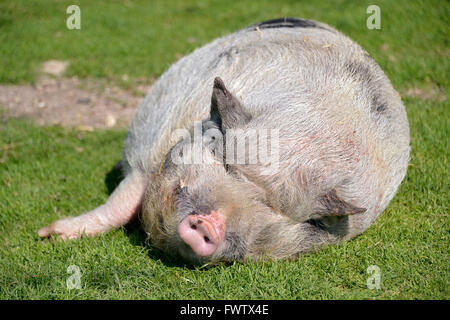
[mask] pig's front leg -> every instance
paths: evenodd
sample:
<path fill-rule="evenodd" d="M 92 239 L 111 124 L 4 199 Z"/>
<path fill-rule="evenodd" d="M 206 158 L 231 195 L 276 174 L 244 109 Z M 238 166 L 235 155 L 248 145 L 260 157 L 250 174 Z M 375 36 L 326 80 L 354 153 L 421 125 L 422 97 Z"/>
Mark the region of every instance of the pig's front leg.
<path fill-rule="evenodd" d="M 122 181 L 104 204 L 91 211 L 76 217 L 67 218 L 56 221 L 50 225 L 40 229 L 37 234 L 42 237 L 48 237 L 52 235 L 57 235 L 64 239 L 73 239 L 79 237 L 83 234 L 90 236 L 105 232 L 114 228 L 117 228 L 124 225 L 133 219 L 139 211 L 146 186 L 146 180 L 144 176 L 137 172 L 132 172 Z"/>

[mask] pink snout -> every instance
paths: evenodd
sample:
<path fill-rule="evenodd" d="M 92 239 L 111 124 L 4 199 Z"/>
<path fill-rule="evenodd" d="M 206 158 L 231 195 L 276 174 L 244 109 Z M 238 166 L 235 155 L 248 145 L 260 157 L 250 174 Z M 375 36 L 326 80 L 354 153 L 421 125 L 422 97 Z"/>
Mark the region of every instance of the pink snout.
<path fill-rule="evenodd" d="M 223 220 L 217 212 L 213 211 L 208 215 L 202 215 L 198 214 L 190 215 L 183 219 L 178 228 L 178 233 L 180 237 L 185 243 L 189 245 L 196 254 L 203 257 L 210 256 L 215 252 L 220 244 L 223 240 L 225 231 L 225 224 Z"/>

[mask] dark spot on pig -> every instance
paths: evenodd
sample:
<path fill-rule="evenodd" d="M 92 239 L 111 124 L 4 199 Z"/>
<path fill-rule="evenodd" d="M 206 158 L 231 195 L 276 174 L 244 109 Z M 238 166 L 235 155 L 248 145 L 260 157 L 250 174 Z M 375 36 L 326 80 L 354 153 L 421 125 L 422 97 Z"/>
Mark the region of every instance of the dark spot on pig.
<path fill-rule="evenodd" d="M 345 67 L 346 69 L 350 74 L 352 76 L 359 81 L 363 83 L 367 83 L 369 84 L 373 82 L 373 77 L 371 72 L 368 66 L 364 64 L 357 61 L 349 61 L 345 63 Z"/>
<path fill-rule="evenodd" d="M 267 225 L 257 233 L 254 243 L 255 247 L 260 248 L 266 248 L 268 243 L 272 243 L 272 239 L 276 239 L 280 237 L 280 234 L 282 234 L 284 230 L 288 229 L 289 225 L 289 223 L 284 222 L 280 224 L 271 224 Z M 293 220 L 292 223 L 296 223 Z"/>
<path fill-rule="evenodd" d="M 221 63 L 225 62 L 230 64 L 232 62 L 233 56 L 238 55 L 239 51 L 238 47 L 234 46 L 231 46 L 231 47 L 223 51 L 212 61 L 208 67 L 208 70 L 215 69 Z"/>
<path fill-rule="evenodd" d="M 387 110 L 387 106 L 386 104 L 382 104 L 376 107 L 376 111 L 382 113 L 380 112 L 385 112 L 383 111 Z"/>
<path fill-rule="evenodd" d="M 387 103 L 383 101 L 382 97 L 381 96 L 378 92 L 378 89 L 373 92 L 372 93 L 372 97 L 370 103 L 371 106 L 370 109 L 373 112 L 382 113 L 386 111 L 387 109 Z"/>
<path fill-rule="evenodd" d="M 370 96 L 370 111 L 377 114 L 386 112 L 388 108 L 387 102 L 382 98 L 382 94 L 380 92 L 380 87 L 382 83 L 381 79 L 375 79 L 374 74 L 370 69 L 369 65 L 373 64 L 371 60 L 366 64 L 356 61 L 349 61 L 345 63 L 345 68 L 350 75 L 359 82 L 361 83 L 361 86 L 368 90 Z"/>
<path fill-rule="evenodd" d="M 387 105 L 385 102 L 381 101 L 381 96 L 376 93 L 374 93 L 371 100 L 371 109 L 372 113 L 374 111 L 378 113 L 382 113 L 386 111 L 387 109 Z"/>
<path fill-rule="evenodd" d="M 203 204 L 198 204 L 197 207 L 199 212 L 205 215 L 209 215 L 213 209 L 210 205 L 202 203 Z"/>
<path fill-rule="evenodd" d="M 200 214 L 207 215 L 211 213 L 214 208 L 211 202 L 204 196 L 194 193 L 192 194 L 187 191 L 183 191 L 183 187 L 178 195 L 177 202 L 177 208 L 179 212 L 183 212 L 187 215 L 191 215 Z"/>
<path fill-rule="evenodd" d="M 229 62 L 231 60 L 232 56 L 237 54 L 238 52 L 239 54 L 239 49 L 235 46 L 233 46 L 228 49 L 222 52 L 218 55 L 218 59 L 226 58 Z"/>
<path fill-rule="evenodd" d="M 243 240 L 237 233 L 233 232 L 227 232 L 225 236 L 225 241 L 226 247 L 222 254 L 225 259 L 232 259 L 241 260 L 246 256 L 247 250 L 245 243 Z"/>

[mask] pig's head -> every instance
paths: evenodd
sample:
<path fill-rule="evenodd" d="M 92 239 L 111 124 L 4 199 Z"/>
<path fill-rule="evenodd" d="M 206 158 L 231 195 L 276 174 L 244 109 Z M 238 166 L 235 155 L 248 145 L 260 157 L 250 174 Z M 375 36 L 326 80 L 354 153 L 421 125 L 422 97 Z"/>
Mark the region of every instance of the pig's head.
<path fill-rule="evenodd" d="M 246 257 L 252 231 L 268 207 L 264 203 L 264 191 L 248 180 L 231 166 L 224 164 L 223 139 L 225 130 L 246 124 L 251 118 L 238 101 L 225 87 L 220 78 L 215 78 L 211 107 L 211 116 L 209 120 L 202 123 L 201 133 L 202 139 L 182 139 L 167 153 L 159 173 L 152 174 L 142 207 L 142 218 L 144 226 L 153 245 L 165 251 L 179 254 L 190 261 L 201 263 L 209 261 L 242 260 Z"/>

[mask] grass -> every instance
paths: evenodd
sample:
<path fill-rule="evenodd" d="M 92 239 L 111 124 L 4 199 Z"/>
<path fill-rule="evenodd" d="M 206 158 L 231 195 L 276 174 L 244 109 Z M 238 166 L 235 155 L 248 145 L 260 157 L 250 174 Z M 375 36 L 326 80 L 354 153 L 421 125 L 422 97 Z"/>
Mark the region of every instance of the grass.
<path fill-rule="evenodd" d="M 60 217 L 78 214 L 102 204 L 120 179 L 112 167 L 120 158 L 126 132 L 117 130 L 85 132 L 56 127 L 40 127 L 25 119 L 0 119 L 0 298 L 5 299 L 407 299 L 449 299 L 449 228 L 448 210 L 449 190 L 448 156 L 450 131 L 448 98 L 430 97 L 404 97 L 410 123 L 412 152 L 410 167 L 397 195 L 377 222 L 365 233 L 352 241 L 301 257 L 297 262 L 281 261 L 196 267 L 187 266 L 177 259 L 163 254 L 146 244 L 143 232 L 135 224 L 98 237 L 66 242 L 40 240 L 36 233 L 37 229 Z M 413 88 L 438 88 L 442 96 L 448 96 L 449 20 L 450 5 L 440 1 L 378 1 L 382 16 L 382 30 L 369 30 L 365 27 L 366 9 L 370 1 L 306 1 L 210 2 L 188 1 L 42 1 L 35 4 L 17 0 L 0 2 L 0 83 L 33 83 L 39 64 L 48 59 L 70 60 L 71 65 L 66 75 L 120 81 L 122 74 L 128 74 L 131 87 L 134 79 L 157 77 L 178 57 L 219 36 L 260 20 L 283 16 L 297 16 L 317 19 L 335 26 L 361 44 L 378 62 L 400 92 Z M 65 8 L 72 3 L 80 4 L 82 12 L 82 31 L 65 30 Z M 381 289 L 372 291 L 367 286 L 367 267 L 377 265 L 381 271 Z M 69 265 L 77 265 L 81 271 L 81 289 L 67 290 L 66 280 L 72 275 L 66 272 Z"/>

